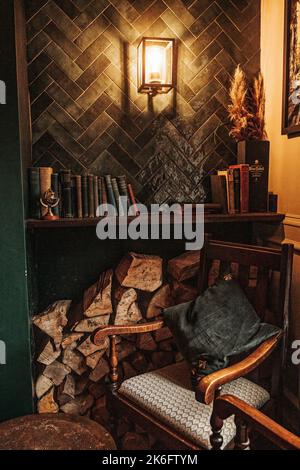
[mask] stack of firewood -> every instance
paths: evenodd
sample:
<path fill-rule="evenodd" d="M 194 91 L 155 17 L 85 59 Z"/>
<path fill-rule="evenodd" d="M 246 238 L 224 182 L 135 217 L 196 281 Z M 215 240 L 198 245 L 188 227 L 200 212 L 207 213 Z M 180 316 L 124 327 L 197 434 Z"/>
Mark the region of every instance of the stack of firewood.
<path fill-rule="evenodd" d="M 161 257 L 130 253 L 123 258 L 115 270 L 109 270 L 101 274 L 97 282 L 85 291 L 81 303 L 74 306 L 70 300 L 60 300 L 49 306 L 47 310 L 33 317 L 33 323 L 35 328 L 36 348 L 35 365 L 36 373 L 35 392 L 37 400 L 37 409 L 39 413 L 49 412 L 54 413 L 61 412 L 80 415 L 87 415 L 103 424 L 107 424 L 108 414 L 106 409 L 105 384 L 109 370 L 109 339 L 96 346 L 91 339 L 91 335 L 97 328 L 110 324 L 125 325 L 153 320 L 160 315 L 164 308 L 194 299 L 197 294 L 194 279 L 197 272 L 199 260 L 199 252 L 187 252 L 171 260 L 165 265 Z M 169 329 L 165 327 L 153 333 L 126 336 L 119 338 L 118 348 L 121 379 L 127 379 L 138 374 L 163 367 L 181 359 Z M 123 431 L 125 441 L 131 441 L 132 430 L 123 424 L 120 431 L 121 437 Z"/>

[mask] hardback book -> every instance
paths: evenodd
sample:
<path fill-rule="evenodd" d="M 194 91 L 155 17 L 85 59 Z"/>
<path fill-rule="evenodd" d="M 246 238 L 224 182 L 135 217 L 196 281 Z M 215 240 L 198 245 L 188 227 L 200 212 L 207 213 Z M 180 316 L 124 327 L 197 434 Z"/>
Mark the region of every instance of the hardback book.
<path fill-rule="evenodd" d="M 98 176 L 94 176 L 94 216 L 96 216 L 97 209 L 99 205 L 99 195 L 98 180 Z"/>
<path fill-rule="evenodd" d="M 77 203 L 76 186 L 76 180 L 75 176 L 71 176 L 71 193 L 72 211 L 72 216 L 75 217 L 76 217 L 77 213 Z"/>
<path fill-rule="evenodd" d="M 240 213 L 240 169 L 238 168 L 230 168 L 232 171 L 234 183 L 234 199 L 235 213 Z"/>
<path fill-rule="evenodd" d="M 40 197 L 43 197 L 44 193 L 51 188 L 51 176 L 54 170 L 50 167 L 41 167 L 39 168 L 40 178 Z M 41 207 L 41 214 L 42 216 L 46 215 L 48 209 L 42 206 Z"/>
<path fill-rule="evenodd" d="M 77 210 L 76 214 L 77 218 L 81 218 L 83 217 L 82 204 L 82 179 L 81 175 L 75 175 L 76 187 L 76 204 Z"/>
<path fill-rule="evenodd" d="M 238 164 L 249 164 L 249 208 L 250 212 L 266 212 L 268 209 L 268 190 L 269 168 L 269 163 L 270 141 L 244 141 L 238 143 Z"/>
<path fill-rule="evenodd" d="M 103 177 L 101 177 L 101 189 L 102 201 L 103 209 L 100 215 L 103 216 L 105 216 L 107 213 L 107 202 L 108 202 L 106 186 L 105 182 L 105 178 Z"/>
<path fill-rule="evenodd" d="M 227 189 L 227 179 L 225 175 L 211 175 L 210 178 L 211 182 L 212 200 L 213 203 L 220 204 L 222 208 L 222 212 L 224 213 L 228 213 Z"/>
<path fill-rule="evenodd" d="M 95 212 L 94 193 L 94 176 L 90 174 L 88 176 L 88 205 L 89 217 L 91 217 L 91 218 L 95 216 Z"/>
<path fill-rule="evenodd" d="M 107 193 L 107 202 L 115 207 L 115 208 L 118 214 L 118 209 L 113 190 L 111 178 L 111 175 L 105 175 L 105 181 Z"/>
<path fill-rule="evenodd" d="M 87 175 L 82 175 L 81 179 L 82 185 L 82 205 L 83 217 L 85 218 L 89 217 L 89 207 L 88 188 L 88 179 Z"/>
<path fill-rule="evenodd" d="M 130 204 L 133 208 L 133 210 L 134 214 L 129 214 L 132 215 L 138 215 L 139 213 L 138 206 L 137 208 L 136 200 L 134 194 L 133 189 L 131 184 L 129 184 L 127 185 L 130 202 Z"/>
<path fill-rule="evenodd" d="M 29 195 L 29 213 L 31 218 L 39 219 L 41 215 L 40 192 L 40 173 L 38 167 L 33 167 L 28 169 L 28 173 Z"/>
<path fill-rule="evenodd" d="M 228 213 L 231 214 L 235 214 L 234 193 L 234 184 L 233 173 L 232 171 L 228 169 L 229 170 L 219 170 L 218 173 L 219 176 L 225 176 L 226 178 L 227 195 Z"/>
<path fill-rule="evenodd" d="M 127 213 L 128 208 L 130 204 L 128 192 L 127 187 L 126 175 L 122 175 L 117 177 L 118 186 L 120 195 L 126 197 L 127 199 L 127 204 L 123 206 L 124 213 Z"/>
<path fill-rule="evenodd" d="M 121 203 L 119 190 L 117 180 L 116 178 L 111 178 L 112 186 L 116 202 L 117 203 L 118 213 L 120 216 L 124 216 L 124 212 L 123 207 Z"/>
<path fill-rule="evenodd" d="M 66 218 L 72 218 L 73 216 L 72 205 L 72 199 L 71 178 L 71 171 L 69 170 L 61 170 L 60 173 L 61 188 L 62 198 L 62 209 L 63 217 Z"/>
<path fill-rule="evenodd" d="M 98 206 L 101 206 L 102 204 L 102 182 L 101 177 L 98 176 Z M 96 216 L 102 215 L 99 212 L 98 214 L 96 209 Z"/>
<path fill-rule="evenodd" d="M 235 170 L 239 170 L 240 174 L 240 211 L 241 213 L 245 213 L 249 212 L 249 165 L 245 164 L 241 164 L 239 165 L 233 165 L 229 168 L 235 171 Z"/>
<path fill-rule="evenodd" d="M 60 194 L 59 185 L 59 174 L 57 173 L 52 173 L 51 178 L 51 188 L 54 192 L 57 197 L 61 197 L 58 195 Z M 61 215 L 59 213 L 59 205 L 55 206 L 57 207 L 52 208 L 53 215 L 57 216 Z"/>

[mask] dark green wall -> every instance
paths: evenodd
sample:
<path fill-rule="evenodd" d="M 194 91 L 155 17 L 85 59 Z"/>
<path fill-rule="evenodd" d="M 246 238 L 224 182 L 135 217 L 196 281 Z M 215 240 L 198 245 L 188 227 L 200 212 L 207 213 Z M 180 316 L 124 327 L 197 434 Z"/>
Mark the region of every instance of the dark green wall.
<path fill-rule="evenodd" d="M 26 277 L 26 260 L 23 197 L 21 156 L 18 116 L 18 104 L 16 70 L 16 58 L 14 32 L 14 0 L 0 0 L 0 79 L 5 81 L 7 88 L 7 105 L 0 105 L 0 137 L 1 141 L 0 152 L 0 340 L 5 341 L 7 353 L 6 365 L 0 365 L 0 420 L 6 419 L 32 412 L 31 362 L 30 353 L 30 341 Z"/>

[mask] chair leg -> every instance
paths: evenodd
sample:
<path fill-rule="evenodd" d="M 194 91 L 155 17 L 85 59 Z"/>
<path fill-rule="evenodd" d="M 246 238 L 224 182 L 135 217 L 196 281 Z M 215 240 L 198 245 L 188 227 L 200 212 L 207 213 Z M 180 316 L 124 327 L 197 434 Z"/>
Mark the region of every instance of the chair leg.
<path fill-rule="evenodd" d="M 211 416 L 210 423 L 212 431 L 212 433 L 210 436 L 210 441 L 212 448 L 212 450 L 217 450 L 217 451 L 221 450 L 221 449 L 223 442 L 223 438 L 221 433 L 223 426 L 223 420 L 217 416 L 216 412 L 214 410 Z"/>
<path fill-rule="evenodd" d="M 238 417 L 236 416 L 235 418 L 236 430 L 235 445 L 234 450 L 250 450 L 250 443 L 248 429 L 247 424 L 242 420 Z"/>

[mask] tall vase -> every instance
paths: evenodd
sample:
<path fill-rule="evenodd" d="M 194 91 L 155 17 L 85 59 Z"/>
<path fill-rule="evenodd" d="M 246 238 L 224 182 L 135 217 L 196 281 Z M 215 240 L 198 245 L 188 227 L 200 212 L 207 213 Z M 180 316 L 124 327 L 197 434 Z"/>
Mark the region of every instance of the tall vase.
<path fill-rule="evenodd" d="M 249 164 L 249 208 L 251 212 L 266 212 L 268 209 L 268 191 L 269 169 L 269 163 L 270 141 L 243 141 L 238 143 L 238 164 Z"/>

